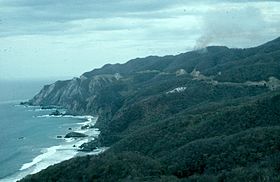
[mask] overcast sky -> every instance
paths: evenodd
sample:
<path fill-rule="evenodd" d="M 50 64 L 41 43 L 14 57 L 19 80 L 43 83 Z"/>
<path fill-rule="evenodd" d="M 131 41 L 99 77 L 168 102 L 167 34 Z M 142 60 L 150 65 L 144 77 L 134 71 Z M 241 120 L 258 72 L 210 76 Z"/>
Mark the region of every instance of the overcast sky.
<path fill-rule="evenodd" d="M 84 72 L 101 66 L 107 63 L 123 63 L 133 58 L 154 55 L 176 54 L 210 45 L 225 45 L 229 47 L 246 47 L 255 46 L 280 36 L 280 1 L 270 1 L 250 0 L 245 1 L 237 0 L 161 0 L 0 0 L 0 79 L 20 79 L 69 78 L 80 75 Z"/>

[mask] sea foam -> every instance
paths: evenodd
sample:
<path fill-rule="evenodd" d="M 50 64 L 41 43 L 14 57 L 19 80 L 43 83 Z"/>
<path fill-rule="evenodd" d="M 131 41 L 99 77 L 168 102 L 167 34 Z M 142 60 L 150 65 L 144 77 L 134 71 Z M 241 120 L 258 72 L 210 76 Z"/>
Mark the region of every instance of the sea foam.
<path fill-rule="evenodd" d="M 2 182 L 9 182 L 16 181 L 23 178 L 29 174 L 34 174 L 50 166 L 72 158 L 76 156 L 91 155 L 96 155 L 103 152 L 108 149 L 106 147 L 95 149 L 94 151 L 86 153 L 82 153 L 78 151 L 79 148 L 82 144 L 90 141 L 97 137 L 100 133 L 99 128 L 91 128 L 81 129 L 81 126 L 89 125 L 94 126 L 97 120 L 97 117 L 89 116 L 77 116 L 67 115 L 55 116 L 47 115 L 37 116 L 38 117 L 59 117 L 72 118 L 83 119 L 86 121 L 77 123 L 77 128 L 72 131 L 83 133 L 88 135 L 90 137 L 80 139 L 68 138 L 61 138 L 65 141 L 61 145 L 53 146 L 41 150 L 41 154 L 37 156 L 30 162 L 23 164 L 17 174 L 5 179 L 0 180 Z"/>
<path fill-rule="evenodd" d="M 79 146 L 84 143 L 88 141 L 88 139 L 84 139 L 82 140 L 69 142 L 66 144 L 55 146 L 53 146 L 42 151 L 42 154 L 41 154 L 33 159 L 32 162 L 27 163 L 22 165 L 21 169 L 19 170 L 24 170 L 31 169 L 30 175 L 38 172 L 48 167 L 48 166 L 56 164 L 65 160 L 67 160 L 73 157 L 78 153 L 77 149 L 72 146 Z"/>
<path fill-rule="evenodd" d="M 51 165 L 67 160 L 75 156 L 78 152 L 78 147 L 82 145 L 82 144 L 90 141 L 92 136 L 93 137 L 97 137 L 99 135 L 100 131 L 96 128 L 80 129 L 80 127 L 73 131 L 88 134 L 86 135 L 90 136 L 84 139 L 72 139 L 74 138 L 66 139 L 65 137 L 65 143 L 57 146 L 53 146 L 42 150 L 42 154 L 41 154 L 33 159 L 32 162 L 27 163 L 22 165 L 23 166 L 19 169 L 22 171 L 27 169 L 32 168 L 32 172 L 29 174 L 33 174 L 38 172 L 46 168 Z M 89 116 L 76 116 L 66 115 L 58 116 L 43 115 L 37 117 L 64 117 L 69 118 L 86 119 L 86 121 L 84 122 L 77 123 L 77 125 L 94 125 L 97 119 L 97 117 Z"/>

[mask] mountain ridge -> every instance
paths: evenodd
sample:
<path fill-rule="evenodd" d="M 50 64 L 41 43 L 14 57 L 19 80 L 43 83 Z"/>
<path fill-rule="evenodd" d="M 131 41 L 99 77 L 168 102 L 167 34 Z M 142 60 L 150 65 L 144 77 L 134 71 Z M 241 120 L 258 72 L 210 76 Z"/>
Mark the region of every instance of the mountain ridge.
<path fill-rule="evenodd" d="M 28 103 L 32 105 L 58 105 L 66 108 L 71 113 L 99 115 L 96 127 L 100 128 L 101 133 L 98 139 L 80 146 L 89 151 L 101 146 L 111 147 L 103 155 L 73 159 L 51 167 L 35 175 L 28 177 L 22 181 L 46 181 L 53 179 L 60 181 L 77 181 L 83 178 L 87 181 L 116 181 L 141 181 L 145 179 L 152 181 L 254 181 L 256 179 L 267 179 L 271 181 L 278 181 L 280 177 L 277 173 L 280 168 L 273 160 L 276 156 L 280 156 L 280 150 L 279 143 L 273 140 L 278 137 L 280 104 L 280 38 L 253 48 L 241 49 L 232 49 L 222 46 L 212 46 L 203 51 L 197 50 L 173 56 L 137 58 L 124 64 L 105 65 L 101 68 L 84 73 L 80 77 L 46 86 L 32 99 Z M 69 165 L 73 167 L 73 173 L 69 176 L 64 168 Z M 246 148 L 244 143 L 249 141 L 253 142 Z M 259 146 L 265 146 L 268 150 L 262 150 Z M 85 167 L 76 167 L 85 163 Z"/>
<path fill-rule="evenodd" d="M 174 56 L 162 56 L 164 57 L 151 56 L 144 58 L 138 58 L 131 60 L 124 64 L 118 64 L 112 65 L 108 64 L 99 69 L 95 69 L 89 72 L 82 74 L 80 78 L 75 78 L 71 80 L 62 81 L 58 81 L 56 85 L 59 87 L 62 85 L 59 83 L 69 83 L 69 87 L 73 87 L 73 84 L 68 82 L 76 82 L 76 84 L 80 84 L 81 81 L 85 84 L 89 84 L 87 86 L 88 87 L 92 86 L 90 84 L 97 84 L 101 86 L 100 82 L 89 83 L 88 81 L 84 81 L 89 77 L 94 76 L 104 76 L 105 82 L 110 80 L 105 80 L 106 79 L 105 75 L 108 75 L 112 77 L 111 82 L 114 76 L 111 75 L 119 74 L 120 76 L 123 74 L 129 74 L 142 71 L 151 70 L 157 70 L 161 72 L 173 73 L 181 69 L 185 70 L 187 73 L 191 73 L 194 69 L 198 69 L 200 72 L 204 73 L 202 68 L 210 65 L 204 65 L 198 61 L 196 57 L 195 61 L 199 62 L 196 66 L 192 66 L 193 60 L 188 60 L 189 55 L 194 56 L 202 56 L 202 61 L 206 60 L 208 62 L 212 61 L 206 58 L 213 56 L 206 55 L 205 59 L 205 53 L 202 54 L 197 51 L 192 51 L 190 52 L 184 53 Z M 241 49 L 231 49 L 221 46 L 213 46 L 205 48 L 210 50 L 210 52 L 213 52 L 213 47 L 215 51 L 214 59 L 218 57 L 217 52 L 219 53 L 222 49 L 227 51 L 232 50 L 233 52 L 238 51 L 238 52 L 243 50 Z M 243 49 L 244 50 L 250 50 L 250 52 L 255 49 L 260 50 L 264 50 L 272 45 L 279 44 L 279 38 L 276 39 L 265 44 L 254 48 Z M 49 104 L 34 98 L 29 101 L 30 104 L 36 105 Z M 211 64 L 211 71 L 205 72 L 206 75 L 218 74 L 220 72 L 217 70 L 214 71 L 217 73 L 213 73 L 213 67 Z M 225 77 L 225 75 L 216 75 L 217 79 L 223 81 L 227 81 L 220 77 Z M 191 65 L 186 68 L 180 65 L 184 64 Z M 80 90 L 79 93 L 72 93 L 72 95 L 77 94 L 81 94 L 83 90 Z M 182 60 L 181 56 L 187 55 L 187 57 Z M 220 61 L 226 61 L 222 58 L 219 58 Z M 276 70 L 277 71 L 279 67 L 271 68 Z M 280 78 L 280 73 L 275 77 Z M 261 78 L 268 80 L 269 77 L 265 78 Z M 231 54 L 228 59 L 232 58 Z M 147 62 L 146 66 L 143 62 Z M 56 104 L 55 101 L 52 105 Z M 132 66 L 135 69 L 131 69 Z M 90 92 L 90 89 L 86 90 Z M 63 104 L 62 102 L 57 104 Z M 251 81 L 256 81 L 254 80 L 248 80 Z M 165 64 L 161 63 L 165 62 Z M 67 94 L 71 96 L 71 94 Z"/>

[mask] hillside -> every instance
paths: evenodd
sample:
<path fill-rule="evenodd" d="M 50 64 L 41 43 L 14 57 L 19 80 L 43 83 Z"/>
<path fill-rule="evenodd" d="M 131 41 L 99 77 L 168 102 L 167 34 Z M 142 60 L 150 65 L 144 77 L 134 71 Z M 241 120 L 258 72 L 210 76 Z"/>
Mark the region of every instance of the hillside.
<path fill-rule="evenodd" d="M 144 181 L 270 181 L 279 181 L 280 121 L 280 38 L 259 46 L 247 49 L 230 49 L 226 47 L 212 46 L 201 50 L 189 52 L 174 56 L 138 58 L 123 64 L 108 65 L 83 74 L 80 78 L 64 81 L 58 81 L 54 84 L 45 86 L 35 97 L 28 102 L 31 105 L 39 105 L 43 106 L 56 105 L 67 108 L 69 113 L 78 114 L 90 114 L 99 116 L 96 126 L 102 131 L 98 141 L 91 142 L 82 146 L 85 150 L 90 150 L 100 146 L 107 146 L 111 148 L 101 155 L 76 158 L 51 167 L 37 174 L 27 177 L 22 181 Z"/>

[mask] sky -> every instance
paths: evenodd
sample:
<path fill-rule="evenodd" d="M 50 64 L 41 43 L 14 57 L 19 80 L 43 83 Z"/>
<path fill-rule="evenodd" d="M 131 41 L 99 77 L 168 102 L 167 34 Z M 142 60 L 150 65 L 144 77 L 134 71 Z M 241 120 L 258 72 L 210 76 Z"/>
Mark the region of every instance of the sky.
<path fill-rule="evenodd" d="M 245 48 L 259 45 L 280 36 L 280 1 L 242 0 L 122 0 L 0 0 L 0 80 L 49 79 L 66 79 L 78 76 L 85 72 L 109 63 L 123 63 L 134 58 L 152 55 L 173 55 L 212 45 L 223 45 L 235 48 Z"/>

